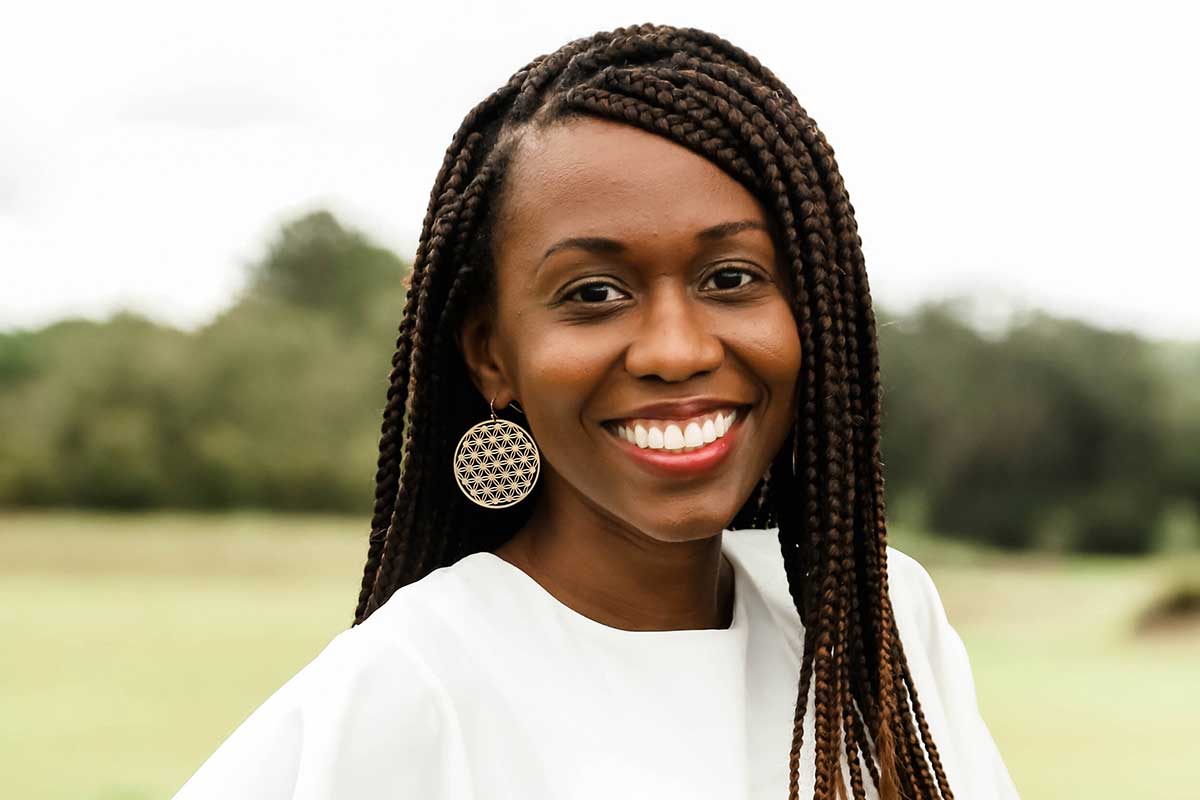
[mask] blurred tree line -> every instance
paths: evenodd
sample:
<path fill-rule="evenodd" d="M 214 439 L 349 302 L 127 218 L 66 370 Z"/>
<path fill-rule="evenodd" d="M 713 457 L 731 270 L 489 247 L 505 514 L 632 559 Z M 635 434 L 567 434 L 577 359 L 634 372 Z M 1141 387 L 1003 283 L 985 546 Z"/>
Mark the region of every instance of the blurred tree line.
<path fill-rule="evenodd" d="M 364 512 L 371 509 L 379 424 L 408 265 L 323 211 L 286 224 L 261 260 L 250 267 L 246 289 L 231 307 L 199 331 L 187 333 L 126 312 L 103 322 L 66 320 L 38 330 L 0 334 L 0 506 L 71 506 L 115 509 L 252 507 Z M 952 300 L 897 317 L 877 308 L 884 388 L 884 457 L 890 519 L 941 533 L 1007 547 L 1118 552 L 1197 546 L 1200 513 L 1200 343 L 1159 344 L 1035 312 L 1014 321 L 1003 335 L 987 335 L 973 328 Z"/>

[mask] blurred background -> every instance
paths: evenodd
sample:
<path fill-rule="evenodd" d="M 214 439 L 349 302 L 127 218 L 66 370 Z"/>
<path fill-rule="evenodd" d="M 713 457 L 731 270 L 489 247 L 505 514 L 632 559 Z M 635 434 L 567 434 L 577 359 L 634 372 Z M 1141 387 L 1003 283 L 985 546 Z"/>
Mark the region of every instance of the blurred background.
<path fill-rule="evenodd" d="M 416 8 L 397 4 L 43 3 L 9 14 L 0 41 L 0 411 L 0 784 L 6 797 L 117 800 L 169 797 L 245 716 L 351 622 L 369 526 L 378 431 L 409 261 L 443 150 L 468 109 L 535 56 L 593 31 L 646 21 L 706 27 L 754 53 L 792 88 L 834 146 L 858 216 L 879 319 L 885 393 L 884 448 L 891 541 L 926 565 L 971 656 L 981 708 L 1024 798 L 1194 797 L 1200 677 L 1200 276 L 1194 230 L 1200 125 L 1191 95 L 1198 64 L 1187 10 L 1167 4 L 761 4 L 701 10 L 682 3 L 609 2 L 602 11 L 542 3 Z"/>

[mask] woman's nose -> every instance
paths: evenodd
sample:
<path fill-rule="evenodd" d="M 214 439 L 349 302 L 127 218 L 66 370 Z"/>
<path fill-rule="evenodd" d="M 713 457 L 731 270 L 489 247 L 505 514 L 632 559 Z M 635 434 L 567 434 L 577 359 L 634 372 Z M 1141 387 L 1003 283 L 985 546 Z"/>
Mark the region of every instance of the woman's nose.
<path fill-rule="evenodd" d="M 626 350 L 626 370 L 636 377 L 656 377 L 669 382 L 682 382 L 696 375 L 714 371 L 724 360 L 724 344 L 709 328 L 700 301 L 682 292 L 663 292 L 646 300 L 647 304 L 633 341 Z"/>

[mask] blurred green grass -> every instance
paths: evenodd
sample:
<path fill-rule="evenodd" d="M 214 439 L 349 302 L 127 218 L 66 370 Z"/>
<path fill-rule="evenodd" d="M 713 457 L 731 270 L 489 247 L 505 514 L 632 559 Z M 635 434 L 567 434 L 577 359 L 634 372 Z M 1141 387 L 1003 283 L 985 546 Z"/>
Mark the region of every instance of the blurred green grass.
<path fill-rule="evenodd" d="M 245 716 L 349 624 L 365 554 L 365 532 L 362 518 L 256 514 L 158 514 L 126 515 L 0 512 L 0 626 L 6 637 L 0 663 L 0 781 L 5 796 L 33 800 L 138 800 L 169 797 Z M 1170 566 L 1150 559 L 1003 556 L 893 528 L 892 543 L 926 565 L 971 656 L 982 710 L 1023 798 L 1179 798 L 1194 788 L 1195 726 L 1200 714 L 1200 629 L 1186 626 L 1153 636 L 1133 635 L 1134 620 L 1161 589 Z"/>

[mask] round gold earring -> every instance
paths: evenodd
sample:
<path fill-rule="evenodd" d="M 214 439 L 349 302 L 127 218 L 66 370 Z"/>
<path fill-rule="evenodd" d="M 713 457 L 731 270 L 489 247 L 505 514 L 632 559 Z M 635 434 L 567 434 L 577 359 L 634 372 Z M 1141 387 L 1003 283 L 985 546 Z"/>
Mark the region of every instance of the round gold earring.
<path fill-rule="evenodd" d="M 524 428 L 510 421 L 496 418 L 493 397 L 489 404 L 491 418 L 472 426 L 461 438 L 453 455 L 455 478 L 460 489 L 473 503 L 488 508 L 502 508 L 514 505 L 526 497 L 532 490 L 540 473 L 540 454 L 532 437 Z"/>

